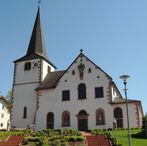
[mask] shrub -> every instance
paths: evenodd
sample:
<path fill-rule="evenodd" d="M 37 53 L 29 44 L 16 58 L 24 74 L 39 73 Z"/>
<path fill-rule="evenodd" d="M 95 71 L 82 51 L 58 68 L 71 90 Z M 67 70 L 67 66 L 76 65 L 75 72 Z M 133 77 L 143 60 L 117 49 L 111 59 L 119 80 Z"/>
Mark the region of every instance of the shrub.
<path fill-rule="evenodd" d="M 27 145 L 28 143 L 28 139 L 24 139 L 22 143 L 23 145 Z"/>
<path fill-rule="evenodd" d="M 27 140 L 30 142 L 39 142 L 43 140 L 43 138 L 41 137 L 27 137 Z"/>
<path fill-rule="evenodd" d="M 70 136 L 69 138 L 69 142 L 75 142 L 76 140 L 76 136 Z"/>
<path fill-rule="evenodd" d="M 112 131 L 112 128 L 108 128 L 108 131 Z"/>
<path fill-rule="evenodd" d="M 53 130 L 51 129 L 44 129 L 42 130 L 45 135 L 49 137 L 52 135 L 53 135 Z"/>
<path fill-rule="evenodd" d="M 104 130 L 98 129 L 95 129 L 91 130 L 92 134 L 97 135 L 105 135 L 106 131 Z"/>
<path fill-rule="evenodd" d="M 50 141 L 49 146 L 61 146 L 60 140 L 56 140 L 51 142 Z"/>
<path fill-rule="evenodd" d="M 67 142 L 63 142 L 62 141 L 61 146 L 67 146 Z"/>
<path fill-rule="evenodd" d="M 8 131 L 5 129 L 0 129 L 0 131 Z"/>
<path fill-rule="evenodd" d="M 77 136 L 76 139 L 76 141 L 84 141 L 86 139 L 82 136 Z"/>

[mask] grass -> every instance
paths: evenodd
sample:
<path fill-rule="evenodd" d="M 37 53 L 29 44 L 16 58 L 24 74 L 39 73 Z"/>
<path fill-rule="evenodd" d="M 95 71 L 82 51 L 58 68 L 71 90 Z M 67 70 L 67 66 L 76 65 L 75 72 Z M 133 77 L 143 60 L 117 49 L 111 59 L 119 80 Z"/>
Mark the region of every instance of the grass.
<path fill-rule="evenodd" d="M 113 136 L 117 138 L 118 139 L 118 143 L 123 145 L 124 146 L 128 146 L 128 131 L 126 130 L 115 130 L 117 131 L 113 131 L 111 132 Z M 139 138 L 138 136 L 138 138 L 133 135 L 136 135 L 137 133 L 141 133 L 141 130 L 139 129 L 133 129 L 135 130 L 131 130 L 131 133 L 132 137 L 131 138 L 132 146 L 147 146 L 147 138 Z"/>

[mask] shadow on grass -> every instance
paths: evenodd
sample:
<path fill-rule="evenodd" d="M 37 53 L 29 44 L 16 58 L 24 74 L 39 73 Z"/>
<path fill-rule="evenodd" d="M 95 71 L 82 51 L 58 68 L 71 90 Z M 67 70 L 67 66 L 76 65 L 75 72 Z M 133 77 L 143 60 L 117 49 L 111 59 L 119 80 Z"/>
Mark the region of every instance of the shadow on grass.
<path fill-rule="evenodd" d="M 137 133 L 131 135 L 132 138 L 141 139 L 146 139 L 147 137 L 145 137 L 145 131 L 143 129 L 141 132 Z"/>

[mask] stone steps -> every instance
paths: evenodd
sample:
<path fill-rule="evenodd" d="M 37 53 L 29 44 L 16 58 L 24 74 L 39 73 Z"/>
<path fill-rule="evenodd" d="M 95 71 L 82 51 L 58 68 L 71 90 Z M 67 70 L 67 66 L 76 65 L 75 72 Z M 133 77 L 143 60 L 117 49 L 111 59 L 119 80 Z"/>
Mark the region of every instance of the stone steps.
<path fill-rule="evenodd" d="M 7 141 L 0 141 L 0 146 L 19 146 L 23 140 L 23 137 L 21 136 L 10 136 Z"/>
<path fill-rule="evenodd" d="M 86 136 L 87 142 L 88 142 L 88 146 L 111 146 L 110 142 L 106 139 L 105 138 L 104 136 Z"/>

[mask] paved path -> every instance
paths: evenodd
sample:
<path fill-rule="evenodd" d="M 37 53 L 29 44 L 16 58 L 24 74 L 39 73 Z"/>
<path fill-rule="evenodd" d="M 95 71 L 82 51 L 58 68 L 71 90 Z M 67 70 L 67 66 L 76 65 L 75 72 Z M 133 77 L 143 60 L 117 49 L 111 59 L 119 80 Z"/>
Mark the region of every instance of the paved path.
<path fill-rule="evenodd" d="M 0 141 L 0 146 L 20 146 L 21 142 L 23 141 L 23 137 L 21 136 L 10 136 L 7 141 Z"/>

